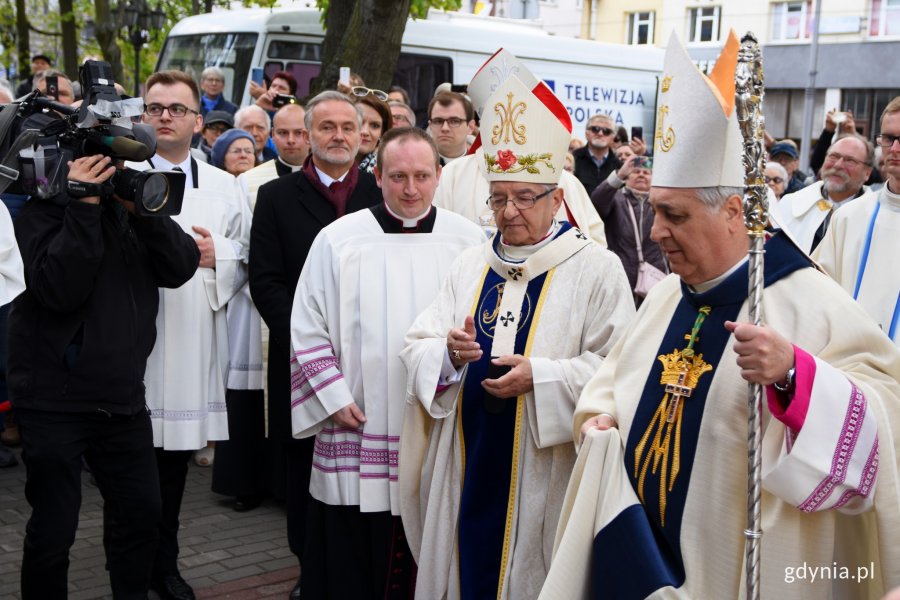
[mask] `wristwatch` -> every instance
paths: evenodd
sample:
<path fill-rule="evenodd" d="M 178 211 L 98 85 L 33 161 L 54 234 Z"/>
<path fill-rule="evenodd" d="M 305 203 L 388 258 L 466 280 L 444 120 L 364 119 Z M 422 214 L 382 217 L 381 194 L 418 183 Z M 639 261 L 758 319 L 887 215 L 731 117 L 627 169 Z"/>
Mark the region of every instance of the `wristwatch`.
<path fill-rule="evenodd" d="M 784 378 L 780 381 L 772 383 L 776 390 L 783 393 L 793 393 L 795 385 L 795 374 L 796 370 L 795 367 L 791 367 L 786 374 Z"/>

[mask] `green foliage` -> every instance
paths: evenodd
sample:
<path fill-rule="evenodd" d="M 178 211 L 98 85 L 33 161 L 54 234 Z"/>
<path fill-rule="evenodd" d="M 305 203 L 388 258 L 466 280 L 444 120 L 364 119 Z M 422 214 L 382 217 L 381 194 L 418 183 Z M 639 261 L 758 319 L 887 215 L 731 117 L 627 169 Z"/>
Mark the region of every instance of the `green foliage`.
<path fill-rule="evenodd" d="M 444 10 L 456 10 L 462 7 L 462 0 L 411 0 L 410 5 L 410 16 L 415 19 L 420 18 L 426 18 L 429 7 Z M 329 7 L 329 0 L 316 0 L 316 6 L 321 12 L 321 20 L 324 26 L 325 19 L 325 15 Z"/>

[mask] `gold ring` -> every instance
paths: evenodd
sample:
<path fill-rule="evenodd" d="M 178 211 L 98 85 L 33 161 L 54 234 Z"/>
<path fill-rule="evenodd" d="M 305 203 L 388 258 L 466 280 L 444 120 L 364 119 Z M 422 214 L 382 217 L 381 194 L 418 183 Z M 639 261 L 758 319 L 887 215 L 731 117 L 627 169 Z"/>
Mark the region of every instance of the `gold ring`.
<path fill-rule="evenodd" d="M 454 349 L 453 351 L 452 349 L 452 357 L 457 360 L 461 359 L 460 358 L 460 352 L 458 349 Z"/>

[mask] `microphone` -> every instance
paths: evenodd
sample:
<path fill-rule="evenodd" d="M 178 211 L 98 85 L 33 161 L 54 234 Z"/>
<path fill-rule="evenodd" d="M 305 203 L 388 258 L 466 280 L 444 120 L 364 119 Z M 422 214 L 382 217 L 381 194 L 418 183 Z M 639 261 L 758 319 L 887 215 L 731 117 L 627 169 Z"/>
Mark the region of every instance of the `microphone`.
<path fill-rule="evenodd" d="M 90 133 L 87 136 L 90 141 L 109 148 L 115 156 L 124 158 L 127 160 L 135 162 L 142 162 L 152 157 L 153 153 L 146 145 L 138 141 L 122 136 L 113 136 Z"/>

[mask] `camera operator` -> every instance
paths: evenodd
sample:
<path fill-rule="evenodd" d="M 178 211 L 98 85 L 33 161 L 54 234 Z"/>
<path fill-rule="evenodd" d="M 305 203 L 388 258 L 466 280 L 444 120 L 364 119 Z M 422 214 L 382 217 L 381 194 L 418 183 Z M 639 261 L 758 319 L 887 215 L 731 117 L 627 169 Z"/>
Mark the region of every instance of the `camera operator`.
<path fill-rule="evenodd" d="M 146 363 L 156 339 L 155 321 L 159 302 L 159 287 L 177 288 L 193 276 L 201 258 L 196 242 L 168 217 L 136 217 L 133 203 L 97 194 L 117 170 L 108 156 L 84 156 L 69 163 L 69 187 L 51 199 L 31 199 L 21 211 L 14 225 L 25 267 L 27 290 L 14 301 L 9 320 L 9 385 L 11 398 L 17 412 L 27 473 L 25 495 L 33 510 L 26 529 L 21 576 L 23 600 L 66 598 L 70 548 L 75 538 L 81 500 L 82 458 L 89 463 L 104 499 L 106 556 L 113 598 L 146 598 L 158 536 L 157 525 L 161 505 L 150 417 L 146 407 L 143 379 Z"/>

